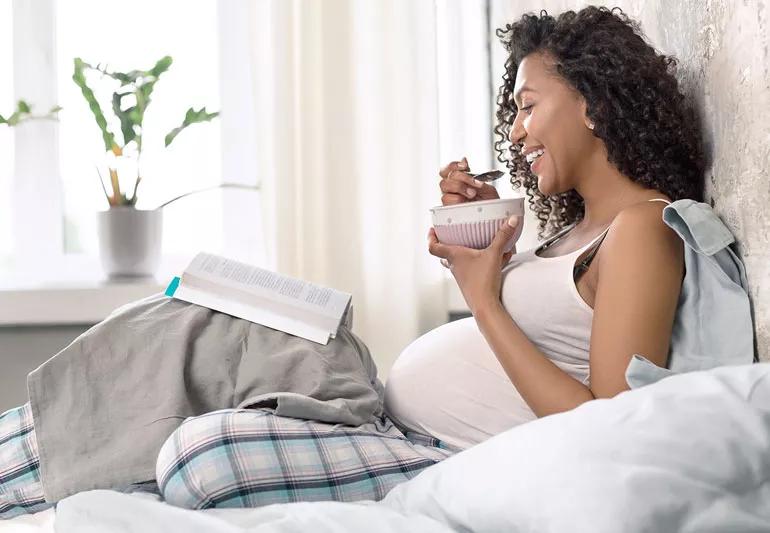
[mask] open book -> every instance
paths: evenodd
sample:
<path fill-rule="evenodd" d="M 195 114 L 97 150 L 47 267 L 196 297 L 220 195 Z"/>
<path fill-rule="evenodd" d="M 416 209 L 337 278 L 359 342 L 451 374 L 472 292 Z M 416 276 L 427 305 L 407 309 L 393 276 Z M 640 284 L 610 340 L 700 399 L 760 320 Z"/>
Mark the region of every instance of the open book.
<path fill-rule="evenodd" d="M 253 266 L 208 253 L 199 253 L 181 275 L 173 279 L 166 290 L 165 295 L 206 307 L 322 344 L 327 344 L 330 338 L 334 338 L 344 317 L 347 326 L 352 326 L 351 294 L 282 275 Z"/>

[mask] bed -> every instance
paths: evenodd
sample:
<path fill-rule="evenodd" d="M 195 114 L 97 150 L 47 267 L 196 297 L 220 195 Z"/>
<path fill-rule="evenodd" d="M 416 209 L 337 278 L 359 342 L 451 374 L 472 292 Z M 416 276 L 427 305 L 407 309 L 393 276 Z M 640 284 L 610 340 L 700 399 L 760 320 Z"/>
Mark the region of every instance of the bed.
<path fill-rule="evenodd" d="M 380 502 L 339 503 L 333 502 L 278 504 L 255 509 L 184 510 L 167 504 L 150 492 L 85 491 L 65 499 L 52 509 L 0 523 L 0 532 L 105 532 L 204 531 L 211 532 L 304 531 L 337 532 L 355 531 L 384 532 L 512 531 L 671 532 L 770 532 L 770 362 L 679 374 L 608 400 L 591 401 L 570 412 L 546 417 L 510 430 L 447 459 L 395 488 Z"/>

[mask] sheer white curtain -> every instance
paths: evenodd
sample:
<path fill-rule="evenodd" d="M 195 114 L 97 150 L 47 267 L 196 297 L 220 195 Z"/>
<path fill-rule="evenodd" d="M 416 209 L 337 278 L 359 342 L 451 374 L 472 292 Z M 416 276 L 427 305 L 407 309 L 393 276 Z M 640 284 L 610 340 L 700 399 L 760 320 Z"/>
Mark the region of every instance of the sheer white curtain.
<path fill-rule="evenodd" d="M 354 330 L 368 344 L 383 376 L 403 348 L 420 334 L 446 321 L 445 271 L 427 251 L 426 237 L 430 223 L 429 208 L 441 201 L 438 189 L 439 148 L 436 53 L 436 14 L 433 0 L 304 0 L 264 0 L 257 3 L 221 2 L 221 20 L 240 20 L 228 30 L 248 33 L 249 50 L 244 50 L 242 68 L 251 72 L 256 151 L 263 196 L 264 225 L 270 266 L 278 271 L 352 292 L 354 304 Z"/>

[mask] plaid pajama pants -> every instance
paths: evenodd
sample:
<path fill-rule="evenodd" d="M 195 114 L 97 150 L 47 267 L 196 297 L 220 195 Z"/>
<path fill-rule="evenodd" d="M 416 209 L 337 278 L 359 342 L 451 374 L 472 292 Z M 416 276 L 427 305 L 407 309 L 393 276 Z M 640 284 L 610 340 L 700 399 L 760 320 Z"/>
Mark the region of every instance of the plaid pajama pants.
<path fill-rule="evenodd" d="M 379 500 L 398 484 L 412 478 L 426 468 L 452 455 L 454 451 L 435 439 L 403 433 L 387 418 L 372 423 L 354 427 L 277 416 L 269 409 L 225 409 L 187 419 L 165 442 L 158 456 L 156 478 L 164 498 L 170 504 L 192 509 L 219 507 L 256 507 L 270 504 L 303 501 L 342 501 Z"/>
<path fill-rule="evenodd" d="M 27 403 L 20 407 L 9 410 L 0 415 L 0 520 L 23 514 L 41 511 L 52 506 L 45 501 L 39 474 L 38 451 L 30 405 Z"/>
<path fill-rule="evenodd" d="M 354 427 L 276 416 L 271 409 L 223 409 L 187 419 L 169 437 L 161 448 L 156 465 L 157 482 L 161 495 L 170 504 L 192 509 L 219 507 L 255 507 L 275 503 L 330 500 L 337 501 L 379 500 L 398 484 L 412 478 L 426 468 L 448 457 L 457 451 L 432 438 L 410 433 L 403 433 L 386 417 L 374 423 Z M 45 501 L 40 480 L 37 446 L 30 405 L 25 405 L 0 414 L 0 519 L 41 511 L 54 505 Z"/>

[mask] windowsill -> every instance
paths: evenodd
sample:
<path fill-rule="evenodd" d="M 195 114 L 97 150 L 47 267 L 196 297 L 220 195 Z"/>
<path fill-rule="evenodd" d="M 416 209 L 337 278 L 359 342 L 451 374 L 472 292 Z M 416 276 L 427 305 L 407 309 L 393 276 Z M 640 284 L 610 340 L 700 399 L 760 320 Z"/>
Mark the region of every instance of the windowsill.
<path fill-rule="evenodd" d="M 54 325 L 91 325 L 101 321 L 117 308 L 125 304 L 165 290 L 171 279 L 180 272 L 189 261 L 189 256 L 178 256 L 165 257 L 156 276 L 143 278 L 127 278 L 116 280 L 107 279 L 94 258 L 74 256 L 65 258 L 58 268 L 49 268 L 41 272 L 27 272 L 21 267 L 4 271 L 0 277 L 0 327 Z"/>
<path fill-rule="evenodd" d="M 75 282 L 42 283 L 35 285 L 14 288 L 0 287 L 0 327 L 31 325 L 88 325 L 98 323 L 119 306 L 164 290 L 165 286 L 160 284 L 156 279 L 150 278 L 121 282 L 101 281 L 87 282 L 83 281 Z"/>

